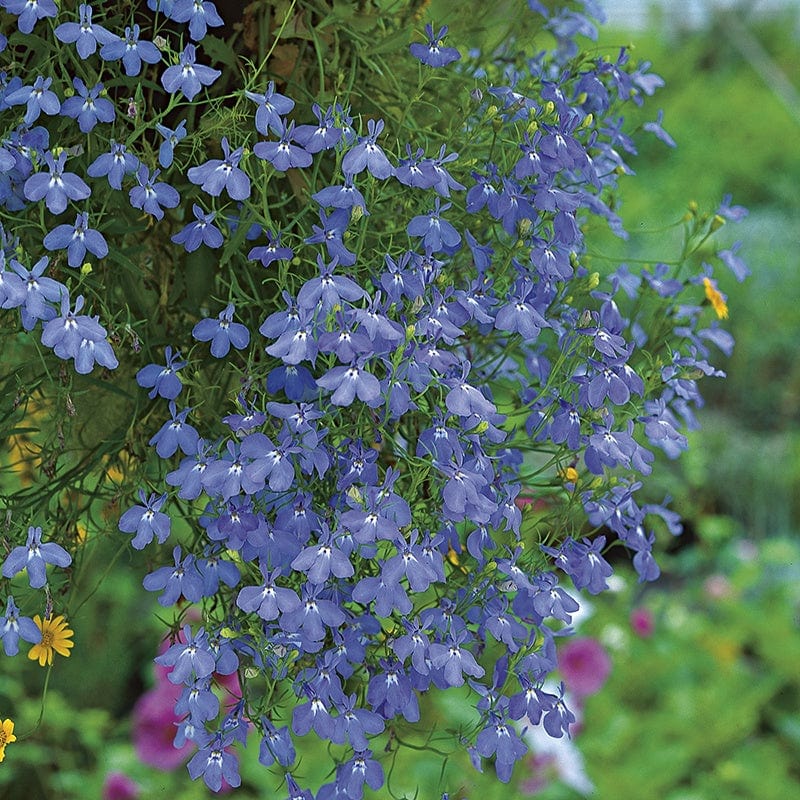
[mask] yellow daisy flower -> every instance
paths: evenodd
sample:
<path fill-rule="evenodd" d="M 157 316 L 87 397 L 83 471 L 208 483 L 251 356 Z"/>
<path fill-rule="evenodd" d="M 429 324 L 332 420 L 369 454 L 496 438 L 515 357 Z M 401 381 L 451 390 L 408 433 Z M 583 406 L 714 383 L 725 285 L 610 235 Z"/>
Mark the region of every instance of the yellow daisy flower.
<path fill-rule="evenodd" d="M 703 282 L 706 298 L 708 299 L 719 319 L 727 319 L 729 314 L 725 295 L 719 291 L 714 281 L 708 277 L 704 277 Z"/>
<path fill-rule="evenodd" d="M 74 633 L 68 626 L 64 617 L 60 615 L 53 618 L 47 618 L 43 620 L 36 614 L 33 619 L 41 631 L 42 635 L 41 642 L 33 646 L 28 653 L 28 658 L 32 660 L 38 660 L 40 666 L 51 665 L 53 660 L 53 651 L 66 658 L 70 655 L 69 649 L 75 644 L 70 640 Z"/>
<path fill-rule="evenodd" d="M 5 749 L 7 745 L 17 740 L 13 732 L 14 728 L 14 722 L 10 719 L 5 719 L 0 724 L 0 763 L 5 759 Z"/>

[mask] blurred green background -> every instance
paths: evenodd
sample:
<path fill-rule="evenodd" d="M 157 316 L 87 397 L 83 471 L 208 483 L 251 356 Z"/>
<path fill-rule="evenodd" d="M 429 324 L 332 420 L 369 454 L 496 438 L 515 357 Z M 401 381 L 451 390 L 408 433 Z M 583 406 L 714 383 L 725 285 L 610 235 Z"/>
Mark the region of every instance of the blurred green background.
<path fill-rule="evenodd" d="M 621 215 L 632 238 L 624 242 L 599 229 L 592 234 L 592 259 L 599 265 L 661 257 L 679 247 L 679 228 L 664 229 L 665 223 L 679 221 L 691 200 L 704 209 L 716 208 L 726 192 L 751 212 L 744 221 L 719 232 L 726 246 L 743 240 L 742 255 L 754 273 L 743 285 L 722 274 L 719 287 L 728 294 L 729 324 L 738 344 L 732 358 L 714 362 L 729 373 L 727 381 L 704 381 L 703 429 L 679 463 L 663 460 L 653 500 L 669 494 L 687 524 L 683 538 L 665 543 L 663 580 L 644 589 L 623 571 L 615 592 L 592 600 L 592 614 L 580 623 L 580 634 L 599 638 L 611 656 L 613 670 L 603 691 L 587 699 L 573 744 L 583 755 L 582 766 L 573 747 L 535 754 L 515 771 L 516 786 L 503 787 L 471 770 L 462 757 L 443 761 L 431 752 L 411 751 L 393 767 L 394 794 L 439 799 L 442 784 L 449 784 L 452 799 L 540 796 L 546 800 L 576 800 L 591 782 L 594 797 L 646 800 L 786 799 L 800 790 L 800 560 L 800 345 L 800 8 L 790 3 L 759 12 L 758 2 L 716 11 L 705 3 L 704 25 L 689 28 L 686 2 L 648 11 L 646 28 L 624 29 L 625 23 L 641 20 L 618 1 L 613 27 L 602 29 L 596 48 L 606 54 L 633 43 L 633 58 L 650 61 L 667 83 L 640 111 L 640 123 L 654 120 L 659 107 L 664 109 L 664 126 L 679 146 L 673 151 L 651 136 L 637 136 L 638 156 L 630 160 L 637 176 L 623 179 Z M 112 574 L 91 597 L 92 612 L 75 616 L 75 654 L 53 669 L 42 723 L 32 738 L 11 745 L 0 771 L 0 798 L 100 798 L 107 773 L 121 770 L 138 783 L 141 798 L 188 800 L 210 796 L 204 785 L 191 783 L 183 767 L 167 773 L 138 762 L 131 743 L 131 711 L 138 697 L 153 684 L 152 659 L 162 631 L 150 598 L 140 590 L 143 556 L 109 547 L 93 554 L 100 562 L 118 558 Z M 32 729 L 41 713 L 41 673 L 22 658 L 4 660 L 0 681 L 2 708 L 13 704 L 18 737 Z M 280 798 L 279 779 L 264 772 L 252 746 L 243 761 L 241 797 Z M 432 712 L 441 728 L 464 719 L 463 695 L 452 689 Z M 326 752 L 300 766 L 311 785 L 325 778 Z M 629 620 L 633 610 L 651 615 L 653 634 L 639 636 Z"/>

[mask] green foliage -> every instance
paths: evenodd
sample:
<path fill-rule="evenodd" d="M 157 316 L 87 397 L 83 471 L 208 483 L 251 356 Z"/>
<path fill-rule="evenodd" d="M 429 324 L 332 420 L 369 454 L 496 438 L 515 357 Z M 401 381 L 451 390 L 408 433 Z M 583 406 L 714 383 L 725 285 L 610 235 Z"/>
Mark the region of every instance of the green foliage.
<path fill-rule="evenodd" d="M 720 797 L 777 800 L 793 795 L 799 779 L 800 678 L 796 669 L 800 654 L 796 617 L 799 602 L 800 548 L 794 540 L 778 539 L 759 546 L 736 540 L 721 549 L 708 548 L 706 558 L 693 553 L 691 566 L 679 558 L 673 565 L 680 581 L 671 592 L 658 589 L 642 597 L 635 586 L 597 600 L 595 614 L 584 631 L 599 636 L 612 651 L 613 673 L 603 690 L 586 701 L 583 729 L 575 740 L 586 758 L 587 772 L 597 788 L 596 799 L 635 797 L 640 800 L 715 800 Z M 655 632 L 651 638 L 637 638 L 627 620 L 632 608 L 643 604 L 655 616 Z"/>

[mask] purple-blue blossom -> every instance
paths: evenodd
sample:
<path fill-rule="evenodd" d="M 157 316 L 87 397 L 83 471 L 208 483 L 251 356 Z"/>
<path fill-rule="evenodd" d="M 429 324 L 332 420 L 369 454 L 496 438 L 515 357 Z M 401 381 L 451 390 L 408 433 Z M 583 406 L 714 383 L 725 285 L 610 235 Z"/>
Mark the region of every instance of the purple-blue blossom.
<path fill-rule="evenodd" d="M 103 90 L 103 84 L 99 83 L 90 89 L 86 86 L 80 78 L 75 77 L 72 82 L 77 94 L 64 100 L 61 106 L 61 115 L 72 118 L 77 120 L 81 131 L 88 134 L 98 122 L 113 123 L 115 116 L 115 108 L 109 99 L 99 96 Z"/>
<path fill-rule="evenodd" d="M 200 186 L 203 191 L 212 196 L 219 196 L 224 188 L 232 200 L 246 200 L 250 195 L 250 180 L 246 173 L 238 167 L 239 162 L 243 153 L 243 146 L 231 151 L 227 138 L 223 136 L 221 143 L 224 159 L 210 159 L 200 166 L 192 167 L 187 171 L 187 176 L 192 183 Z"/>
<path fill-rule="evenodd" d="M 156 601 L 163 607 L 173 606 L 182 596 L 191 603 L 199 602 L 203 596 L 203 579 L 197 568 L 195 556 L 191 553 L 182 558 L 181 546 L 176 546 L 173 551 L 174 565 L 162 567 L 145 576 L 142 582 L 144 587 L 148 591 L 163 591 Z M 176 678 L 173 682 L 182 682 L 174 674 L 174 670 L 170 675 L 170 679 Z M 184 674 L 180 671 L 178 675 Z"/>
<path fill-rule="evenodd" d="M 255 115 L 255 126 L 257 131 L 265 136 L 269 134 L 270 129 L 280 136 L 286 130 L 282 117 L 291 112 L 295 105 L 295 101 L 275 91 L 275 81 L 270 81 L 265 93 L 261 94 L 245 90 L 246 97 L 258 105 Z"/>
<path fill-rule="evenodd" d="M 67 292 L 63 292 L 61 296 L 61 316 L 56 316 L 43 325 L 42 342 L 46 347 L 50 347 L 59 358 L 67 359 L 76 357 L 81 343 L 85 338 L 97 341 L 105 338 L 106 332 L 99 324 L 97 320 L 80 314 L 84 304 L 84 299 L 82 295 L 76 299 L 74 309 L 70 310 L 70 299 Z"/>
<path fill-rule="evenodd" d="M 138 371 L 136 377 L 137 382 L 141 387 L 150 389 L 149 395 L 150 399 L 160 396 L 169 400 L 175 400 L 182 389 L 182 381 L 176 373 L 188 363 L 180 359 L 180 351 L 173 353 L 172 346 L 166 346 L 165 351 L 166 366 L 150 364 Z"/>
<path fill-rule="evenodd" d="M 111 33 L 102 26 L 92 22 L 92 7 L 87 3 L 80 3 L 79 8 L 79 22 L 66 22 L 56 26 L 55 35 L 58 40 L 64 43 L 74 43 L 80 58 L 85 59 L 95 53 L 98 45 L 108 44 L 118 39 L 116 35 Z"/>
<path fill-rule="evenodd" d="M 168 67 L 162 75 L 161 82 L 168 93 L 173 94 L 180 90 L 190 102 L 201 90 L 203 86 L 211 86 L 222 74 L 219 70 L 200 64 L 196 64 L 196 49 L 194 45 L 188 43 L 180 56 L 178 64 Z"/>
<path fill-rule="evenodd" d="M 23 86 L 6 94 L 4 100 L 8 106 L 26 104 L 26 110 L 23 120 L 27 127 L 31 127 L 38 118 L 42 112 L 51 116 L 59 113 L 61 104 L 56 94 L 49 89 L 54 79 L 50 77 L 46 78 L 38 75 L 32 86 Z"/>
<path fill-rule="evenodd" d="M 29 526 L 26 545 L 14 547 L 5 560 L 2 567 L 2 576 L 6 578 L 12 578 L 20 572 L 27 570 L 28 578 L 31 588 L 38 589 L 44 587 L 47 582 L 46 564 L 67 568 L 72 562 L 72 558 L 66 550 L 55 542 L 42 542 L 42 527 Z"/>
<path fill-rule="evenodd" d="M 199 440 L 199 435 L 196 429 L 186 421 L 191 409 L 186 407 L 179 413 L 173 400 L 169 402 L 169 408 L 171 417 L 151 439 L 148 443 L 151 446 L 155 445 L 157 454 L 162 458 L 170 458 L 179 448 L 186 455 L 190 455 L 196 452 Z"/>
<path fill-rule="evenodd" d="M 189 223 L 176 234 L 171 237 L 171 241 L 183 245 L 186 252 L 194 252 L 203 244 L 210 248 L 215 249 L 222 246 L 224 239 L 223 234 L 214 223 L 215 212 L 206 213 L 199 205 L 193 203 L 192 210 L 196 220 Z"/>
<path fill-rule="evenodd" d="M 100 57 L 104 60 L 109 61 L 122 60 L 125 74 L 130 77 L 137 76 L 141 71 L 143 62 L 150 64 L 157 64 L 161 59 L 161 53 L 153 42 L 139 39 L 140 27 L 137 23 L 131 27 L 126 27 L 124 38 L 115 37 L 112 41 L 103 44 L 100 51 Z"/>
<path fill-rule="evenodd" d="M 137 180 L 139 185 L 132 188 L 129 192 L 129 198 L 132 207 L 142 210 L 160 220 L 164 217 L 163 208 L 173 208 L 177 206 L 180 200 L 180 195 L 174 187 L 161 181 L 156 181 L 161 172 L 157 168 L 151 174 L 145 164 L 140 164 L 136 174 Z"/>
<path fill-rule="evenodd" d="M 315 102 L 312 106 L 312 110 L 318 121 L 317 125 L 309 124 L 299 125 L 295 130 L 295 140 L 308 152 L 312 154 L 335 147 L 339 142 L 342 136 L 342 130 L 334 124 L 333 108 L 329 107 L 323 114 L 319 105 Z"/>
<path fill-rule="evenodd" d="M 58 10 L 53 0 L 2 0 L 2 6 L 10 13 L 18 16 L 17 22 L 20 32 L 24 34 L 31 33 L 37 21 L 44 18 L 57 16 Z"/>
<path fill-rule="evenodd" d="M 174 149 L 177 144 L 187 136 L 186 123 L 185 119 L 180 122 L 174 131 L 159 123 L 155 126 L 157 131 L 164 139 L 159 148 L 159 163 L 162 168 L 166 169 L 172 165 L 174 157 Z"/>
<path fill-rule="evenodd" d="M 141 503 L 134 506 L 126 511 L 121 517 L 118 524 L 119 529 L 123 532 L 136 534 L 131 543 L 135 549 L 142 549 L 156 537 L 159 544 L 163 544 L 169 536 L 171 528 L 171 521 L 168 515 L 160 510 L 166 501 L 168 495 L 164 494 L 160 496 L 152 494 L 147 498 L 143 489 L 139 489 L 139 496 Z"/>
<path fill-rule="evenodd" d="M 444 251 L 450 253 L 454 252 L 460 246 L 461 236 L 453 225 L 441 217 L 441 212 L 448 210 L 451 206 L 450 202 L 441 206 L 438 196 L 435 201 L 435 207 L 426 214 L 414 216 L 407 226 L 407 233 L 411 236 L 417 236 L 422 238 L 423 245 L 432 252 Z"/>
<path fill-rule="evenodd" d="M 368 136 L 360 138 L 358 144 L 347 152 L 342 160 L 341 169 L 344 174 L 356 175 L 366 169 L 376 178 L 385 179 L 393 175 L 395 171 L 381 147 L 377 143 L 377 139 L 384 128 L 384 120 L 368 119 Z"/>
<path fill-rule="evenodd" d="M 40 643 L 42 636 L 41 630 L 30 617 L 20 615 L 19 610 L 15 603 L 13 596 L 9 595 L 7 601 L 6 611 L 0 618 L 0 640 L 2 640 L 4 651 L 7 656 L 15 656 L 19 651 L 19 638 L 32 644 Z"/>
<path fill-rule="evenodd" d="M 135 173 L 139 166 L 139 159 L 133 154 L 128 152 L 125 145 L 117 142 L 112 139 L 110 152 L 101 154 L 87 167 L 87 174 L 91 177 L 106 177 L 111 188 L 118 190 L 122 190 L 122 181 L 125 175 Z"/>
<path fill-rule="evenodd" d="M 205 37 L 208 27 L 218 27 L 224 25 L 224 21 L 217 12 L 215 5 L 207 0 L 175 0 L 169 13 L 163 9 L 173 21 L 184 23 L 189 22 L 189 36 L 196 41 L 200 41 Z"/>
<path fill-rule="evenodd" d="M 27 199 L 34 202 L 43 199 L 49 211 L 54 214 L 59 214 L 66 210 L 69 199 L 74 201 L 87 199 L 91 193 L 89 186 L 76 174 L 64 171 L 67 158 L 67 151 L 61 151 L 56 162 L 51 151 L 46 151 L 43 156 L 49 172 L 40 172 L 30 176 L 24 184 L 24 194 Z"/>
<path fill-rule="evenodd" d="M 271 126 L 276 134 L 281 137 L 279 141 L 257 142 L 253 148 L 253 153 L 259 158 L 270 162 L 276 170 L 284 172 L 293 168 L 303 168 L 309 166 L 313 160 L 312 155 L 298 145 L 293 143 L 294 137 L 294 120 L 287 125 L 280 119 L 278 124 Z"/>
<path fill-rule="evenodd" d="M 244 324 L 233 322 L 234 304 L 229 304 L 219 315 L 217 319 L 206 318 L 197 323 L 192 330 L 192 336 L 199 341 L 206 342 L 211 341 L 210 353 L 217 358 L 224 358 L 228 353 L 231 346 L 241 350 L 248 346 L 250 339 L 250 333 Z"/>
<path fill-rule="evenodd" d="M 448 31 L 448 26 L 442 26 L 435 35 L 432 25 L 428 23 L 425 30 L 428 38 L 427 43 L 412 43 L 409 48 L 412 55 L 428 66 L 435 67 L 442 67 L 461 59 L 461 54 L 456 48 L 444 46 L 443 40 Z"/>
<path fill-rule="evenodd" d="M 60 301 L 62 293 L 66 293 L 66 286 L 53 279 L 43 275 L 49 263 L 49 257 L 44 256 L 29 270 L 15 259 L 11 259 L 10 264 L 14 272 L 21 279 L 24 292 L 20 306 L 19 304 L 23 328 L 28 331 L 34 328 L 38 320 L 48 321 L 56 316 L 56 311 L 52 304 Z"/>
<path fill-rule="evenodd" d="M 241 778 L 239 774 L 237 756 L 229 749 L 234 740 L 232 735 L 218 731 L 212 736 L 205 735 L 200 742 L 200 748 L 187 764 L 187 769 L 191 778 L 195 780 L 201 776 L 208 787 L 215 792 L 219 792 L 222 786 L 223 778 L 230 787 L 238 787 L 241 783 Z"/>
<path fill-rule="evenodd" d="M 57 226 L 44 237 L 43 244 L 49 250 L 67 249 L 67 262 L 70 267 L 79 267 L 83 262 L 87 250 L 98 258 L 104 258 L 108 253 L 108 246 L 102 234 L 96 230 L 89 227 L 87 212 L 82 212 L 77 215 L 74 225 L 64 224 Z"/>

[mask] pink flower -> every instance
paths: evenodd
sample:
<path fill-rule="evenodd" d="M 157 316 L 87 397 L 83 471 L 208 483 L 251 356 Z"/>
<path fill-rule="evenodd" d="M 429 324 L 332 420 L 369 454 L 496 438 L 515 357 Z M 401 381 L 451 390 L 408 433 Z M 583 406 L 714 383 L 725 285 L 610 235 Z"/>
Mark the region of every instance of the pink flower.
<path fill-rule="evenodd" d="M 630 615 L 630 623 L 633 630 L 636 635 L 642 638 L 648 638 L 653 634 L 655 627 L 654 618 L 652 613 L 648 608 L 640 607 L 633 610 Z"/>
<path fill-rule="evenodd" d="M 177 731 L 176 726 L 180 721 L 174 711 L 174 706 L 183 688 L 181 685 L 175 685 L 162 679 L 154 688 L 144 693 L 137 702 L 133 710 L 133 739 L 138 758 L 144 763 L 162 770 L 167 771 L 177 768 L 188 758 L 194 748 L 194 743 L 188 742 L 180 748 L 175 748 L 173 742 Z"/>
<path fill-rule="evenodd" d="M 123 773 L 117 772 L 109 772 L 105 779 L 102 791 L 102 800 L 135 800 L 139 794 L 139 786 L 129 777 Z"/>
<path fill-rule="evenodd" d="M 606 651 L 598 641 L 592 638 L 579 638 L 570 641 L 558 650 L 558 667 L 567 690 L 579 698 L 587 697 L 599 691 L 605 682 L 611 670 L 611 661 Z"/>

